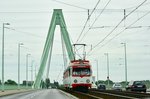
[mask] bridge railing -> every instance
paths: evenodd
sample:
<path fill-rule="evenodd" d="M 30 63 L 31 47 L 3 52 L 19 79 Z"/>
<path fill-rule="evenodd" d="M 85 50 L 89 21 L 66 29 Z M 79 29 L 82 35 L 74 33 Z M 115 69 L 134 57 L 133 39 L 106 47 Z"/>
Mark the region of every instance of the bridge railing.
<path fill-rule="evenodd" d="M 4 90 L 14 90 L 18 89 L 18 86 L 16 85 L 5 85 L 4 88 Z M 20 85 L 19 89 L 32 89 L 32 87 L 30 86 L 27 87 L 23 85 Z M 0 85 L 0 90 L 2 90 L 2 85 Z"/>

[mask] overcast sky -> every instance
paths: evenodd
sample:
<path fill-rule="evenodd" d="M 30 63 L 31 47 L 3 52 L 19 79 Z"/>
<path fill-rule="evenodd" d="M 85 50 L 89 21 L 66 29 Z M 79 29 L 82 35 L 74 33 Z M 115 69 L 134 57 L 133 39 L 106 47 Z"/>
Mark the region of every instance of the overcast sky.
<path fill-rule="evenodd" d="M 87 58 L 91 62 L 94 76 L 97 76 L 96 60 L 98 60 L 99 72 L 99 80 L 106 80 L 107 76 L 107 72 L 106 57 L 103 53 L 109 53 L 109 61 L 110 79 L 114 81 L 125 81 L 124 49 L 122 43 L 126 43 L 127 51 L 127 55 L 128 81 L 133 80 L 150 80 L 150 75 L 149 77 L 150 69 L 150 29 L 150 13 L 149 15 L 150 8 L 150 4 L 149 0 L 100 0 L 96 8 L 92 14 L 92 12 L 98 1 L 99 0 L 57 0 L 59 1 L 53 0 L 0 0 L 0 45 L 2 45 L 2 24 L 7 22 L 11 24 L 5 28 L 5 79 L 12 79 L 17 81 L 17 61 L 18 43 L 21 42 L 24 44 L 21 48 L 21 81 L 26 79 L 26 74 L 25 70 L 26 64 L 26 54 L 30 52 L 29 62 L 30 66 L 33 59 L 34 61 L 34 73 L 36 65 L 36 72 L 38 72 L 41 57 L 50 23 L 52 15 L 53 9 L 62 9 L 63 13 L 67 26 L 68 31 L 72 42 L 70 43 L 83 43 L 87 44 L 86 52 L 88 53 Z M 60 33 L 59 28 L 57 26 L 55 33 L 54 45 L 53 49 L 53 53 L 49 76 L 51 81 L 55 80 L 62 81 L 63 63 Z M 83 28 L 88 17 L 88 8 L 91 15 L 83 32 L 81 32 Z M 1 46 L 0 48 L 0 65 L 2 58 L 2 52 Z M 127 16 L 125 20 L 121 22 L 124 17 L 124 8 Z M 31 74 L 29 71 L 29 80 Z M 1 72 L 1 64 L 0 66 L 0 74 Z M 118 26 L 115 30 L 115 28 L 118 24 Z M 81 37 L 79 38 L 80 33 Z M 28 69 L 31 70 L 31 67 Z M 0 78 L 1 80 L 1 73 Z"/>

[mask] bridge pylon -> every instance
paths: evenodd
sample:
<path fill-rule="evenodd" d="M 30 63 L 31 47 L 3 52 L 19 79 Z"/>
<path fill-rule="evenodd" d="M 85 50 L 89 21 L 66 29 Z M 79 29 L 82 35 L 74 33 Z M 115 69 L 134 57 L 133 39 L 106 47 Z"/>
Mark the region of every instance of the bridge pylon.
<path fill-rule="evenodd" d="M 48 59 L 48 55 L 51 54 L 52 48 L 53 46 L 54 32 L 57 24 L 58 25 L 60 26 L 61 34 L 62 32 L 62 37 L 64 41 L 66 48 L 68 56 L 70 60 L 74 60 L 74 55 L 72 46 L 70 40 L 67 29 L 66 25 L 62 11 L 62 9 L 54 9 L 50 25 L 46 40 L 42 55 L 40 63 L 40 67 L 38 73 L 36 77 L 36 79 L 34 83 L 34 88 L 40 88 L 40 86 L 42 78 L 46 65 Z M 51 58 L 51 55 L 50 56 Z"/>

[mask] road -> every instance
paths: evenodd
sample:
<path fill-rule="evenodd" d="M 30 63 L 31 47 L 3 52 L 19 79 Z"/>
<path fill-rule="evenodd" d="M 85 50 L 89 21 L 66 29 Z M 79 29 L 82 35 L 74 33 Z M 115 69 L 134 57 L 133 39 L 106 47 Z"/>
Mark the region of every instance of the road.
<path fill-rule="evenodd" d="M 73 96 L 66 94 L 63 92 L 59 90 L 55 89 L 48 89 L 46 90 L 47 89 L 43 90 L 33 91 L 27 92 L 16 94 L 10 95 L 8 96 L 0 97 L 0 99 L 72 99 L 73 97 Z"/>

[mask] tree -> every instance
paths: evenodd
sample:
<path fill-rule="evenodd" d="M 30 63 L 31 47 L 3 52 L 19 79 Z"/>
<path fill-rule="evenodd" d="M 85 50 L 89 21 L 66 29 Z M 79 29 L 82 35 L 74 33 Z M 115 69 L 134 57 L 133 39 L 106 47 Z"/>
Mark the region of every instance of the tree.
<path fill-rule="evenodd" d="M 42 79 L 41 81 L 40 86 L 43 90 L 46 86 L 44 85 L 46 85 L 44 81 Z"/>
<path fill-rule="evenodd" d="M 2 84 L 0 79 L 0 86 Z"/>
<path fill-rule="evenodd" d="M 48 78 L 47 77 L 45 81 L 46 85 L 47 90 L 48 89 L 50 85 L 50 79 Z"/>
<path fill-rule="evenodd" d="M 18 84 L 14 81 L 10 79 L 8 79 L 5 83 L 5 84 L 10 85 L 16 85 Z"/>
<path fill-rule="evenodd" d="M 59 87 L 59 83 L 55 81 L 54 80 L 54 85 L 58 88 Z"/>
<path fill-rule="evenodd" d="M 115 83 L 111 80 L 109 80 L 109 84 L 113 85 L 111 84 Z M 108 80 L 106 80 L 105 83 L 106 85 L 108 82 Z"/>
<path fill-rule="evenodd" d="M 108 84 L 108 80 L 103 81 L 105 80 L 100 80 L 97 82 L 96 80 L 96 85 L 101 84 L 106 84 L 107 85 Z M 113 82 L 112 80 L 111 80 L 109 80 L 109 84 L 111 84 L 112 86 Z"/>
<path fill-rule="evenodd" d="M 98 83 L 96 80 L 96 85 L 101 84 L 105 84 L 105 81 L 101 80 L 98 80 Z"/>

